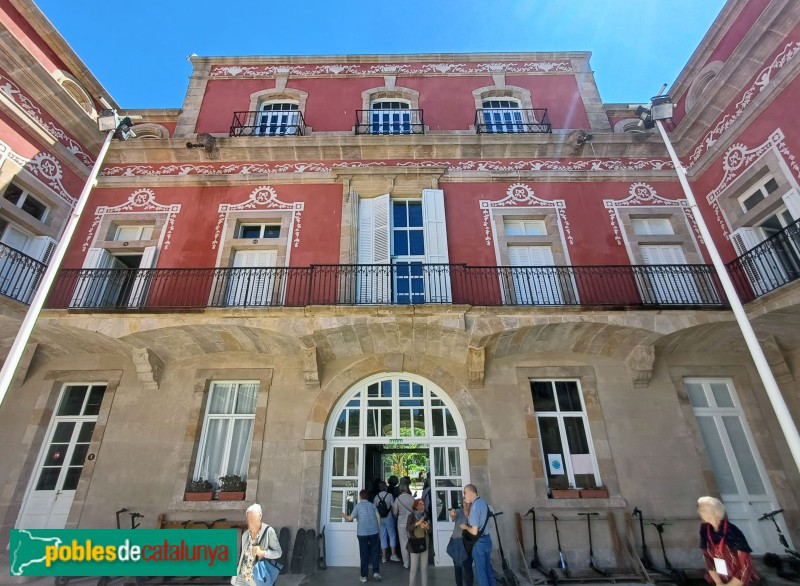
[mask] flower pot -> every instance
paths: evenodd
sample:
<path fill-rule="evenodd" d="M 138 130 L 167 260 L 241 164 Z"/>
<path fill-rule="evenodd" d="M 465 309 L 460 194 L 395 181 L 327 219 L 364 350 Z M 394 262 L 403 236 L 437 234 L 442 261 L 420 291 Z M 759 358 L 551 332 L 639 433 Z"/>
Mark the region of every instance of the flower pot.
<path fill-rule="evenodd" d="M 209 491 L 210 492 L 186 492 L 184 499 L 186 501 L 208 501 L 212 500 L 213 492 Z"/>
<path fill-rule="evenodd" d="M 581 498 L 608 498 L 609 494 L 607 488 L 594 488 L 590 489 L 584 489 L 580 490 L 580 494 Z"/>
<path fill-rule="evenodd" d="M 576 489 L 552 489 L 551 492 L 552 498 L 569 499 L 576 499 L 580 498 L 580 490 Z"/>
<path fill-rule="evenodd" d="M 237 501 L 244 500 L 245 492 L 218 492 L 218 500 L 223 501 Z"/>

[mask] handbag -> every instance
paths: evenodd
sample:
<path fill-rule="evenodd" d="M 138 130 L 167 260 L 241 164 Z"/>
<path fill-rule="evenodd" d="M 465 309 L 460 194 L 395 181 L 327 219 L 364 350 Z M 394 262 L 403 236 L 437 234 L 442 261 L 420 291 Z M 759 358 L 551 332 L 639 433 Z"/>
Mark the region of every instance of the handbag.
<path fill-rule="evenodd" d="M 408 542 L 408 546 L 411 553 L 415 553 L 417 554 L 425 552 L 427 550 L 426 539 L 425 537 L 411 537 Z"/>
<path fill-rule="evenodd" d="M 485 529 L 489 519 L 493 515 L 489 510 L 486 520 L 480 529 L 477 534 L 473 535 L 470 531 L 466 529 L 462 530 L 462 538 L 463 544 L 468 556 L 471 555 L 474 546 L 477 542 L 484 534 Z"/>
<path fill-rule="evenodd" d="M 276 581 L 279 575 L 283 565 L 273 560 L 261 559 L 255 564 L 254 571 L 254 578 L 257 584 L 267 586 L 272 586 Z"/>
<path fill-rule="evenodd" d="M 449 556 L 453 559 L 454 565 L 459 566 L 464 564 L 469 559 L 469 555 L 465 548 L 463 539 L 451 538 L 449 542 L 446 550 Z"/>

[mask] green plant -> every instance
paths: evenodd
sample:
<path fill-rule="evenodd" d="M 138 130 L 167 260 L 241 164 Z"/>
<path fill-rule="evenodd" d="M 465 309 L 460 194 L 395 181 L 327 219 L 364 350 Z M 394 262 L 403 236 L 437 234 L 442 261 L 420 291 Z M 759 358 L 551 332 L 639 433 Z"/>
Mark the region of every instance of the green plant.
<path fill-rule="evenodd" d="M 220 477 L 219 482 L 219 486 L 220 492 L 246 492 L 246 481 L 237 475 L 228 475 Z"/>
<path fill-rule="evenodd" d="M 198 493 L 213 492 L 213 486 L 211 482 L 205 479 L 199 478 L 199 479 L 191 481 L 187 488 L 186 492 L 191 493 Z"/>

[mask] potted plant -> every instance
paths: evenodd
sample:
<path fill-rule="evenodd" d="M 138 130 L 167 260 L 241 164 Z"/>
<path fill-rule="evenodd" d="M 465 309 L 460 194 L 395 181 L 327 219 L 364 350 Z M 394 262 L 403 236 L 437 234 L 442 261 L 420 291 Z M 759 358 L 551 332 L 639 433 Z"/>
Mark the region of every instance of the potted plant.
<path fill-rule="evenodd" d="M 213 494 L 213 485 L 207 480 L 200 478 L 190 482 L 185 492 L 185 501 L 211 501 Z"/>
<path fill-rule="evenodd" d="M 580 498 L 609 498 L 608 488 L 601 486 L 600 487 L 584 488 L 580 490 Z"/>
<path fill-rule="evenodd" d="M 244 500 L 246 488 L 246 481 L 237 475 L 228 475 L 220 477 L 219 482 L 219 487 L 218 500 Z"/>
<path fill-rule="evenodd" d="M 567 480 L 565 476 L 558 476 L 551 479 L 550 488 L 551 498 L 570 499 L 575 499 L 580 498 L 580 491 L 574 488 L 571 484 L 567 484 Z"/>

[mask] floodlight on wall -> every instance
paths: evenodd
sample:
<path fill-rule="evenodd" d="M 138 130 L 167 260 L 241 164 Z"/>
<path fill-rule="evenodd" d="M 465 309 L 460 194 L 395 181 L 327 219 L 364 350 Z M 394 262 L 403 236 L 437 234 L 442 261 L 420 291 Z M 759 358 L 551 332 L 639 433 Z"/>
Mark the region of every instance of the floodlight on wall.
<path fill-rule="evenodd" d="M 64 230 L 54 250 L 25 316 L 0 371 L 0 407 L 8 392 L 28 341 L 41 312 L 46 298 L 56 278 L 56 274 L 63 259 L 89 197 L 90 192 L 95 185 L 104 160 L 113 139 L 124 141 L 134 136 L 132 119 L 141 119 L 141 116 L 120 116 L 113 108 L 101 112 L 98 118 L 98 129 L 106 135 L 95 161 L 65 225 Z"/>
<path fill-rule="evenodd" d="M 664 127 L 663 121 L 673 118 L 674 105 L 668 95 L 661 95 L 660 91 L 658 96 L 651 99 L 650 107 L 640 106 L 636 109 L 636 114 L 645 128 L 657 127 L 673 164 L 696 224 L 735 318 L 757 370 L 765 391 L 770 401 L 795 463 L 796 467 L 800 471 L 800 434 L 774 376 L 723 260 L 711 235 L 688 180 L 686 171 L 676 153 L 669 136 Z M 666 86 L 662 86 L 662 93 Z"/>

